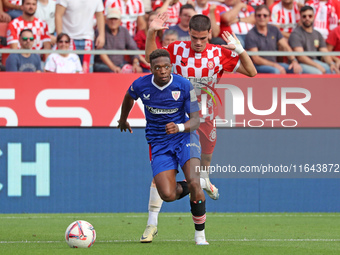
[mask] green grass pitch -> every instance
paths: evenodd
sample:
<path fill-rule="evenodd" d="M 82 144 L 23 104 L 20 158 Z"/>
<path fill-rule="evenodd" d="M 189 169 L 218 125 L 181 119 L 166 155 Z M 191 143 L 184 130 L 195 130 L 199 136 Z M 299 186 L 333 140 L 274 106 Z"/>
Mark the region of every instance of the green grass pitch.
<path fill-rule="evenodd" d="M 147 213 L 109 213 L 105 214 L 94 213 L 90 214 L 0 214 L 0 255 L 13 254 L 113 254 L 218 254 L 271 254 L 328 254 L 340 254 L 340 213 L 207 213 L 206 236 L 210 246 L 196 246 L 194 242 L 194 227 L 190 213 L 161 213 L 159 218 L 158 235 L 151 244 L 139 244 L 139 239 L 145 227 L 147 219 Z M 93 225 L 97 233 L 96 243 L 90 249 L 70 249 L 64 240 L 64 234 L 68 225 L 75 220 L 86 220 Z"/>

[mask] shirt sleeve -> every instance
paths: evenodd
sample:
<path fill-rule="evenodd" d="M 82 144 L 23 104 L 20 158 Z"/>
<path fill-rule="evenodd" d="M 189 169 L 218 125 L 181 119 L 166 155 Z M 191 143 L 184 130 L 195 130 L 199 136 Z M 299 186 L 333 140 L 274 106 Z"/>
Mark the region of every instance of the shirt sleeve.
<path fill-rule="evenodd" d="M 331 45 L 335 47 L 336 45 L 336 29 L 333 29 L 329 34 L 327 39 L 326 42 Z"/>
<path fill-rule="evenodd" d="M 67 7 L 68 5 L 68 0 L 56 0 L 56 4 L 63 5 L 61 6 Z"/>
<path fill-rule="evenodd" d="M 320 48 L 326 48 L 327 46 L 325 40 L 321 34 L 322 33 L 318 33 L 318 36 L 320 44 Z"/>
<path fill-rule="evenodd" d="M 51 40 L 49 34 L 48 26 L 46 22 L 44 21 L 42 21 L 43 27 L 43 32 L 41 36 L 41 41 L 44 42 L 50 42 Z"/>
<path fill-rule="evenodd" d="M 11 54 L 10 54 L 6 61 L 6 71 L 11 72 L 17 72 L 18 70 L 17 61 L 17 57 L 15 55 Z"/>
<path fill-rule="evenodd" d="M 13 21 L 8 24 L 7 35 L 7 44 L 19 43 L 17 31 L 14 26 Z"/>
<path fill-rule="evenodd" d="M 189 84 L 186 84 L 186 86 L 188 89 L 186 90 L 185 103 L 185 111 L 186 113 L 190 113 L 199 111 L 199 108 L 197 98 L 195 91 L 195 90 L 190 82 L 190 81 L 186 80 L 185 82 Z"/>
<path fill-rule="evenodd" d="M 133 82 L 131 86 L 129 87 L 128 91 L 131 97 L 135 100 L 137 100 L 139 97 L 137 93 L 136 89 L 138 89 L 136 82 L 137 81 Z"/>
<path fill-rule="evenodd" d="M 278 41 L 283 38 L 283 36 L 281 32 L 277 27 L 273 26 L 273 29 L 275 29 L 277 36 L 277 41 Z"/>
<path fill-rule="evenodd" d="M 289 37 L 289 38 L 288 42 L 291 48 L 294 49 L 296 47 L 303 47 L 298 31 L 294 32 L 293 31 Z"/>
<path fill-rule="evenodd" d="M 240 63 L 239 62 L 239 55 L 233 51 L 224 48 L 220 48 L 222 49 L 222 62 L 223 70 L 227 71 L 228 72 L 232 72 L 237 71 L 234 69 L 237 69 Z"/>
<path fill-rule="evenodd" d="M 104 11 L 104 7 L 103 2 L 102 0 L 99 0 L 98 3 L 97 7 L 95 12 L 103 12 Z"/>

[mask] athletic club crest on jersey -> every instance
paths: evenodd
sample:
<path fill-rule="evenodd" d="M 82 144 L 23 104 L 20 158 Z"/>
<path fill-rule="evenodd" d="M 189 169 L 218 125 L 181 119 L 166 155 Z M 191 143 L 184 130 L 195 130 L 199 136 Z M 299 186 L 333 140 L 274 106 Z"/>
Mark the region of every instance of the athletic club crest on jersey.
<path fill-rule="evenodd" d="M 210 60 L 209 62 L 208 60 L 207 66 L 209 70 L 213 70 L 215 66 L 214 62 Z"/>
<path fill-rule="evenodd" d="M 181 92 L 179 91 L 172 91 L 172 97 L 177 101 L 179 99 L 180 95 Z"/>

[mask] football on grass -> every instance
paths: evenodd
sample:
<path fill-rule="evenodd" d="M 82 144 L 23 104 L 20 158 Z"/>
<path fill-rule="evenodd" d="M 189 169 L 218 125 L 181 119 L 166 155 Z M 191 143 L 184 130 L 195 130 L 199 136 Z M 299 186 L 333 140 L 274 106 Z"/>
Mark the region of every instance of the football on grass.
<path fill-rule="evenodd" d="M 96 232 L 92 225 L 89 222 L 81 220 L 79 220 L 70 224 L 67 228 L 65 234 L 65 238 L 68 245 L 72 248 L 90 248 L 94 243 L 96 239 Z"/>

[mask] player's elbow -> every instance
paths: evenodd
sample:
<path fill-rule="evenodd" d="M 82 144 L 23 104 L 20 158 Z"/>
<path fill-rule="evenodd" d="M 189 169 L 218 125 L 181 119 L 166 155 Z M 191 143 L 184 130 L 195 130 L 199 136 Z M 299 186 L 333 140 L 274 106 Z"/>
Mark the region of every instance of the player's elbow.
<path fill-rule="evenodd" d="M 255 77 L 257 75 L 257 71 L 254 67 L 254 70 L 251 71 L 248 76 L 251 77 Z"/>

